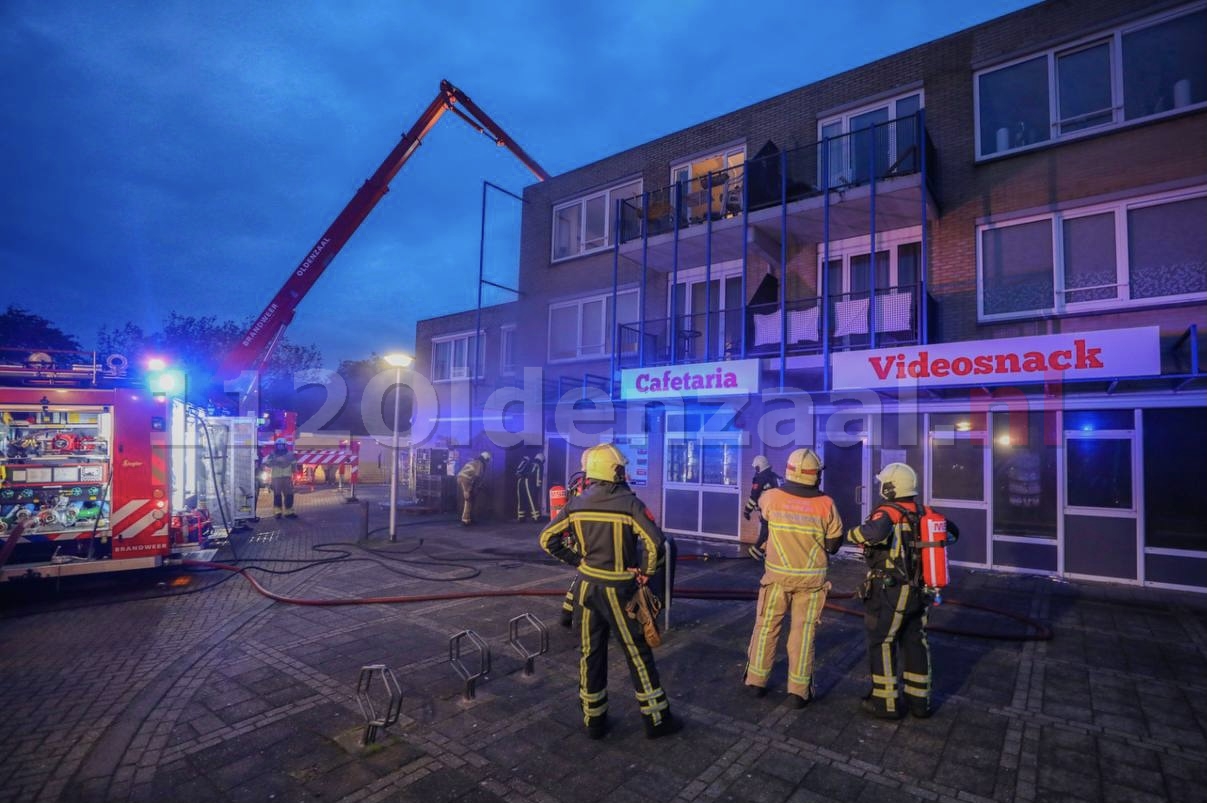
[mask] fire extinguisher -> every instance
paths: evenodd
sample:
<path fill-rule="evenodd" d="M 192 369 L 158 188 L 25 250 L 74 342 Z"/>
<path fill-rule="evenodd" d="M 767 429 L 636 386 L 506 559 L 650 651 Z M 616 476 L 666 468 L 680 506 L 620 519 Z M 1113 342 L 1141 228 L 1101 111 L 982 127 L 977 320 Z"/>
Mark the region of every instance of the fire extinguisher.
<path fill-rule="evenodd" d="M 559 515 L 566 504 L 568 499 L 568 493 L 566 488 L 561 485 L 553 485 L 549 491 L 549 497 L 550 519 L 554 519 Z"/>

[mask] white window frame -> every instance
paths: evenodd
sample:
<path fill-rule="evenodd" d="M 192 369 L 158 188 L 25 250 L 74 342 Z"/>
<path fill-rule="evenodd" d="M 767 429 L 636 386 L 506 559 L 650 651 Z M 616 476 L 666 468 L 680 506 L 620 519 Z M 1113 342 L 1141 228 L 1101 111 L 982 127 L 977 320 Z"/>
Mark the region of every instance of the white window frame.
<path fill-rule="evenodd" d="M 512 375 L 516 374 L 515 349 L 516 324 L 500 326 L 500 373 L 504 375 Z"/>
<path fill-rule="evenodd" d="M 476 376 L 469 376 L 469 365 L 471 358 L 471 352 L 470 341 L 475 335 L 474 331 L 470 330 L 432 337 L 431 372 L 431 379 L 432 383 L 460 381 L 470 379 L 478 380 L 484 378 L 485 348 L 484 331 L 477 331 L 477 342 L 481 347 L 477 349 L 478 363 Z M 436 351 L 438 345 L 447 343 L 451 344 L 461 340 L 466 341 L 465 354 L 465 364 L 460 366 L 455 365 L 455 360 L 450 357 L 449 366 L 449 377 L 437 377 L 436 372 Z"/>
<path fill-rule="evenodd" d="M 1125 99 L 1123 95 L 1123 36 L 1207 9 L 1207 3 L 1198 2 L 1118 28 L 1102 30 L 1046 50 L 1036 51 L 1023 56 L 976 71 L 973 76 L 974 107 L 973 112 L 975 153 L 977 161 L 990 160 L 1094 134 L 1103 130 L 1130 126 L 1207 107 L 1207 102 L 1192 103 L 1184 107 L 1167 109 L 1153 114 L 1128 120 L 1124 118 Z M 1047 73 L 1049 138 L 983 154 L 982 149 L 980 82 L 983 76 L 1041 57 L 1046 59 Z M 1061 125 L 1069 121 L 1060 119 L 1059 102 L 1058 62 L 1060 57 L 1090 48 L 1103 42 L 1109 43 L 1109 77 L 1111 88 L 1111 120 L 1062 134 Z"/>
<path fill-rule="evenodd" d="M 925 92 L 920 88 L 916 88 L 834 114 L 818 120 L 817 127 L 817 140 L 821 144 L 826 137 L 840 138 L 831 143 L 831 156 L 836 155 L 841 162 L 840 166 L 830 165 L 830 187 L 841 186 L 852 180 L 853 174 L 850 151 L 851 119 L 885 108 L 888 114 L 886 121 L 890 122 L 899 118 L 895 116 L 896 105 L 901 101 L 911 97 L 917 96 L 919 110 L 925 109 Z M 818 173 L 817 182 L 818 186 L 823 186 L 826 178 L 822 174 L 825 169 L 823 154 L 819 149 L 817 167 Z M 888 157 L 890 165 L 897 160 L 896 141 L 894 137 L 890 142 Z M 839 126 L 838 132 L 826 135 L 826 129 L 835 125 Z"/>
<path fill-rule="evenodd" d="M 1143 196 L 1105 203 L 1016 218 L 978 225 L 976 231 L 977 287 L 977 314 L 979 322 L 1005 321 L 1077 313 L 1148 307 L 1207 300 L 1207 292 L 1190 293 L 1137 299 L 1130 298 L 1130 273 L 1128 238 L 1128 211 L 1136 209 L 1207 197 L 1207 186 L 1193 189 Z M 985 286 L 983 249 L 985 232 L 1048 220 L 1051 224 L 1053 267 L 1053 304 L 1047 308 L 990 314 L 984 311 Z M 1071 220 L 1110 212 L 1114 216 L 1117 297 L 1077 302 L 1065 301 L 1067 294 L 1088 291 L 1096 288 L 1065 288 L 1064 223 Z"/>
<path fill-rule="evenodd" d="M 922 244 L 921 226 L 907 227 L 878 234 L 876 251 L 889 251 L 889 288 L 876 287 L 877 292 L 900 288 L 898 268 L 900 246 L 910 244 Z M 829 255 L 830 261 L 838 261 L 842 262 L 843 287 L 840 291 L 831 286 L 829 289 L 831 297 L 851 293 L 850 286 L 851 271 L 850 262 L 853 257 L 870 256 L 869 237 L 863 236 L 834 242 L 830 244 Z M 816 279 L 817 296 L 821 297 L 822 273 L 826 268 L 825 249 L 819 247 L 817 251 L 817 268 Z M 873 257 L 872 262 L 872 280 L 875 281 L 875 262 Z M 919 264 L 917 282 L 921 281 L 921 264 Z"/>
<path fill-rule="evenodd" d="M 608 320 L 613 306 L 613 293 L 605 293 L 556 302 L 549 304 L 547 341 L 549 344 L 548 359 L 549 364 L 556 364 L 587 360 L 608 359 L 611 355 L 610 345 L 614 345 L 615 332 L 608 333 Z M 552 347 L 555 342 L 564 342 L 570 333 L 554 330 L 554 310 L 576 308 L 575 347 L 575 356 L 563 357 L 553 357 Z M 604 342 L 600 344 L 586 344 L 582 343 L 583 317 L 583 309 L 586 305 L 602 301 L 603 327 Z M 618 289 L 616 296 L 635 294 L 640 305 L 640 292 L 638 288 L 627 287 Z M 617 324 L 613 320 L 611 329 L 615 330 Z"/>
<path fill-rule="evenodd" d="M 638 177 L 615 184 L 607 188 L 578 197 L 572 200 L 555 204 L 552 211 L 550 253 L 552 263 L 560 262 L 605 250 L 613 245 L 615 224 L 614 211 L 617 200 L 623 198 L 640 197 L 643 191 L 643 180 Z M 564 210 L 576 206 L 580 207 L 579 222 L 579 239 L 580 247 L 577 252 L 558 256 L 557 251 L 558 229 L 558 214 Z M 601 243 L 586 247 L 587 204 L 596 199 L 602 199 L 604 206 L 604 235 Z"/>

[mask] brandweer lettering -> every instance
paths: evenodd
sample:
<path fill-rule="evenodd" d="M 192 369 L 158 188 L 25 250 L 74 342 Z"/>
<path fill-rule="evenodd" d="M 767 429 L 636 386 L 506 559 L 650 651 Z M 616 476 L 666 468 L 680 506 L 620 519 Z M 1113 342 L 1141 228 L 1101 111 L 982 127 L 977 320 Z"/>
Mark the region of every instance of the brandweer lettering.
<path fill-rule="evenodd" d="M 243 341 L 244 346 L 250 345 L 261 330 L 265 327 L 267 323 L 275 314 L 279 305 L 274 301 L 265 311 L 251 329 Z"/>
<path fill-rule="evenodd" d="M 639 374 L 635 381 L 635 388 L 638 393 L 647 393 L 667 391 L 686 391 L 731 388 L 738 388 L 737 375 L 733 372 L 727 372 L 718 367 L 714 373 L 706 374 L 693 373 L 689 371 L 673 375 L 669 369 L 660 376 L 645 373 Z"/>
<path fill-rule="evenodd" d="M 1075 339 L 1073 349 L 1059 349 L 1048 352 L 1028 351 L 1022 354 L 1014 353 L 984 354 L 971 357 L 941 358 L 931 359 L 928 351 L 920 351 L 914 360 L 907 361 L 904 354 L 867 358 L 879 380 L 886 380 L 895 371 L 896 379 L 1023 373 L 1040 373 L 1099 368 L 1106 367 L 1100 358 L 1101 348 L 1087 348 L 1085 339 Z"/>

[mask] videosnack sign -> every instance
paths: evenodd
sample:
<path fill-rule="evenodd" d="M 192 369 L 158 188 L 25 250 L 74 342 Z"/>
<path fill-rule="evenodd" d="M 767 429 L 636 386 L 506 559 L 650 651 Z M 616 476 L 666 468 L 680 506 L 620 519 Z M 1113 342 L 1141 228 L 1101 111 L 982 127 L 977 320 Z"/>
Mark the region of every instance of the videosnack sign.
<path fill-rule="evenodd" d="M 685 396 L 703 397 L 757 393 L 759 388 L 759 360 L 739 360 L 674 366 L 657 368 L 623 369 L 621 373 L 621 399 L 628 400 L 678 398 Z"/>
<path fill-rule="evenodd" d="M 1160 374 L 1159 327 L 1138 328 L 941 344 L 913 347 L 836 353 L 831 356 L 834 388 L 872 388 L 889 384 L 915 384 L 919 386 L 1000 384 L 1155 375 Z"/>

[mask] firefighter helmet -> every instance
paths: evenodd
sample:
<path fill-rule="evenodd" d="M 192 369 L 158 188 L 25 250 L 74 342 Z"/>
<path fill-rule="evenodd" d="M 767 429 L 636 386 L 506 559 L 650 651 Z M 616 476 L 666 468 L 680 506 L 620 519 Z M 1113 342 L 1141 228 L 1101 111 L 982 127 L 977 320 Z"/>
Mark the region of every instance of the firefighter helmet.
<path fill-rule="evenodd" d="M 533 458 L 533 460 L 539 462 L 543 462 L 545 458 L 543 453 L 538 452 Z"/>
<path fill-rule="evenodd" d="M 489 461 L 491 458 L 491 454 L 486 451 L 482 451 L 479 456 L 483 461 Z"/>
<path fill-rule="evenodd" d="M 588 449 L 584 454 L 583 463 L 587 478 L 607 482 L 623 482 L 625 478 L 625 467 L 628 461 L 620 451 L 613 444 L 599 444 Z"/>
<path fill-rule="evenodd" d="M 770 462 L 766 456 L 762 455 L 757 455 L 752 462 L 752 468 L 757 472 L 761 472 L 770 468 Z"/>
<path fill-rule="evenodd" d="M 817 486 L 820 481 L 820 475 L 824 465 L 817 453 L 808 448 L 801 448 L 792 452 L 787 461 L 785 477 L 788 481 L 809 486 Z"/>
<path fill-rule="evenodd" d="M 917 496 L 917 477 L 915 472 L 909 465 L 894 462 L 885 466 L 876 478 L 881 484 L 880 494 L 886 499 L 891 500 Z"/>

